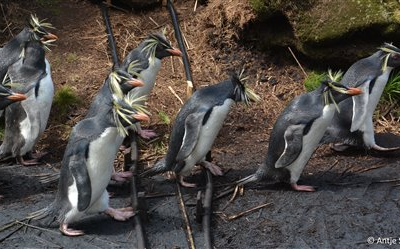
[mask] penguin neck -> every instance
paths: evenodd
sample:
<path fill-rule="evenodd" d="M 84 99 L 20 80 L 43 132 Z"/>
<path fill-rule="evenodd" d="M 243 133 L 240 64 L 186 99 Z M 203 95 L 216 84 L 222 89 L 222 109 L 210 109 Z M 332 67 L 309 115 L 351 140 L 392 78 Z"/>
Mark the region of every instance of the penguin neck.
<path fill-rule="evenodd" d="M 155 85 L 156 79 L 156 77 L 158 73 L 161 68 L 161 60 L 157 58 L 150 59 L 149 57 L 148 61 L 149 59 L 148 67 L 140 72 L 140 76 L 144 83 L 144 86 L 133 89 L 134 93 L 138 94 L 138 98 L 140 96 L 149 96 L 151 93 Z"/>
<path fill-rule="evenodd" d="M 16 44 L 22 48 L 23 43 L 27 42 L 31 40 L 31 37 L 32 33 L 29 28 L 26 27 L 16 36 L 8 43 L 6 45 L 4 48 L 11 46 L 11 47 L 16 46 Z"/>
<path fill-rule="evenodd" d="M 332 90 L 330 90 L 331 96 L 332 94 L 333 99 L 336 103 L 337 104 L 338 104 L 344 100 L 350 97 L 351 97 L 351 95 L 345 94 Z M 328 96 L 328 103 L 326 103 L 327 105 L 330 104 L 335 104 L 331 102 L 333 101 L 332 100 L 330 96 Z"/>

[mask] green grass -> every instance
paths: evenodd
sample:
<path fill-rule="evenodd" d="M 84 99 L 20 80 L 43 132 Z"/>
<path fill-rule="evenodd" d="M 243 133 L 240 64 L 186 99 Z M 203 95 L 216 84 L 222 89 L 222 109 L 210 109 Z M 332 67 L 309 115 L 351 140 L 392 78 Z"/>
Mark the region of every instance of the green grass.
<path fill-rule="evenodd" d="M 309 92 L 314 90 L 320 86 L 322 79 L 323 81 L 326 77 L 327 79 L 327 73 L 321 73 L 314 71 L 313 71 L 309 73 L 306 79 L 304 81 L 304 85 L 307 91 Z"/>
<path fill-rule="evenodd" d="M 69 63 L 76 62 L 79 58 L 79 57 L 76 53 L 72 52 L 73 53 L 68 53 L 66 57 L 66 61 Z"/>
<path fill-rule="evenodd" d="M 170 125 L 171 121 L 168 115 L 163 111 L 159 111 L 158 114 L 159 117 L 162 122 L 167 125 Z"/>
<path fill-rule="evenodd" d="M 325 72 L 321 73 L 316 71 L 309 72 L 307 77 L 304 81 L 304 84 L 307 91 L 308 92 L 312 91 L 318 88 L 323 80 L 328 79 L 334 80 L 336 82 L 340 82 L 340 81 L 342 77 L 342 73 L 341 71 L 333 72 L 330 70 L 327 71 L 329 72 Z"/>
<path fill-rule="evenodd" d="M 392 73 L 386 85 L 383 93 L 382 96 L 383 99 L 391 103 L 399 102 L 400 100 L 400 70 L 397 70 Z"/>
<path fill-rule="evenodd" d="M 67 85 L 65 85 L 60 88 L 56 93 L 54 97 L 53 104 L 53 105 L 57 110 L 57 114 L 60 116 L 65 116 L 67 113 L 69 111 L 74 107 L 78 106 L 82 104 L 81 100 L 71 87 Z"/>

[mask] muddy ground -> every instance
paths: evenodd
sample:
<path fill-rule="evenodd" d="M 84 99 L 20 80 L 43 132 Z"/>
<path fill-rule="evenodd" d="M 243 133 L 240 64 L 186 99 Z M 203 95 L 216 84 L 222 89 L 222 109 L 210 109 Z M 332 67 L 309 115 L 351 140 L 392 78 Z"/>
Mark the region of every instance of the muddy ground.
<path fill-rule="evenodd" d="M 242 65 L 246 66 L 250 86 L 262 97 L 262 101 L 249 107 L 235 106 L 226 121 L 213 148 L 213 161 L 224 168 L 226 176 L 214 177 L 215 195 L 213 206 L 212 232 L 215 248 L 365 248 L 369 237 L 375 238 L 371 248 L 393 248 L 400 245 L 386 245 L 382 238 L 400 244 L 400 207 L 400 156 L 398 152 L 385 155 L 356 151 L 339 154 L 331 151 L 327 145 L 319 148 L 303 172 L 301 183 L 315 185 L 319 191 L 312 193 L 293 192 L 285 184 L 250 185 L 224 209 L 232 194 L 217 198 L 228 183 L 253 173 L 265 157 L 270 132 L 277 115 L 294 96 L 304 92 L 302 84 L 304 76 L 287 51 L 258 52 L 253 43 L 240 42 L 248 31 L 237 31 L 230 21 L 238 9 L 238 27 L 243 27 L 249 8 L 239 1 L 227 1 L 213 0 L 206 6 L 201 5 L 193 12 L 194 1 L 175 1 L 188 44 L 195 82 L 199 87 L 218 82 L 226 78 L 229 70 L 239 70 Z M 52 201 L 57 188 L 56 184 L 40 185 L 37 176 L 58 171 L 71 127 L 83 117 L 91 99 L 97 92 L 112 65 L 100 12 L 98 6 L 88 1 L 68 0 L 61 1 L 13 1 L 1 1 L 3 6 L 1 42 L 5 42 L 19 32 L 27 15 L 33 11 L 42 18 L 46 17 L 57 29 L 53 32 L 59 36 L 57 44 L 47 56 L 52 65 L 53 79 L 58 90 L 66 85 L 71 86 L 83 101 L 63 115 L 54 106 L 48 128 L 37 149 L 51 152 L 42 166 L 22 167 L 11 162 L 0 165 L 0 194 L 4 196 L 0 203 L 0 225 L 22 219 L 26 214 L 44 207 Z M 85 230 L 86 236 L 71 238 L 60 235 L 57 228 L 40 229 L 19 224 L 0 231 L 0 248 L 136 248 L 136 236 L 131 221 L 117 222 L 104 215 L 94 215 L 74 224 L 74 228 Z M 142 184 L 148 193 L 166 194 L 158 198 L 147 198 L 149 214 L 145 227 L 150 248 L 188 248 L 185 224 L 179 207 L 176 184 L 161 177 L 143 179 Z M 142 143 L 140 165 L 148 167 L 165 153 L 171 125 L 162 118 L 161 111 L 173 120 L 181 104 L 169 89 L 169 85 L 184 100 L 186 88 L 182 65 L 178 58 L 167 58 L 157 79 L 157 85 L 149 101 L 149 108 L 152 113 L 150 128 L 157 130 L 160 140 Z M 116 10 L 109 11 L 121 59 L 149 33 L 167 27 L 167 33 L 176 47 L 167 10 L 159 8 L 151 11 L 126 13 Z M 198 189 L 183 189 L 183 197 L 187 206 L 197 248 L 205 248 L 201 225 L 195 222 L 195 202 Z M 130 206 L 129 184 L 110 184 L 109 191 L 114 193 L 111 203 L 113 207 Z M 400 135 L 398 117 L 378 117 L 377 131 Z M 225 218 L 266 203 L 270 205 L 249 214 L 229 221 Z M 191 179 L 204 187 L 205 176 L 200 172 Z M 382 143 L 400 146 L 400 141 L 396 136 L 392 142 L 383 137 Z M 120 163 L 116 162 L 116 170 L 121 170 Z M 302 61 L 307 69 L 313 67 Z M 223 13 L 228 10 L 232 16 Z"/>

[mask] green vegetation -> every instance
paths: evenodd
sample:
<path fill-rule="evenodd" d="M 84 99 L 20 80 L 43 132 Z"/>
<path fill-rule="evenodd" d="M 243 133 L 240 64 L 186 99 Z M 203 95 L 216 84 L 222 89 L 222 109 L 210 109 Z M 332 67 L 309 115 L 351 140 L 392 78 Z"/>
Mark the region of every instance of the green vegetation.
<path fill-rule="evenodd" d="M 312 91 L 319 87 L 321 83 L 321 81 L 327 78 L 327 73 L 321 73 L 313 71 L 309 73 L 308 74 L 307 78 L 304 81 L 304 85 L 307 91 L 308 92 Z"/>
<path fill-rule="evenodd" d="M 342 77 L 342 73 L 340 70 L 336 72 L 332 72 L 329 68 L 328 72 L 324 72 L 322 73 L 314 71 L 310 72 L 307 77 L 304 81 L 304 84 L 307 91 L 308 92 L 312 91 L 319 87 L 321 83 L 324 79 L 330 79 L 336 82 L 340 82 L 340 81 Z"/>
<path fill-rule="evenodd" d="M 390 77 L 382 95 L 382 98 L 387 101 L 391 103 L 395 103 L 400 101 L 400 70 L 396 70 L 398 71 L 393 72 Z"/>
<path fill-rule="evenodd" d="M 76 53 L 72 52 L 73 53 L 68 53 L 66 57 L 66 61 L 69 63 L 71 63 L 76 61 L 80 58 L 79 57 Z"/>
<path fill-rule="evenodd" d="M 170 125 L 171 121 L 168 115 L 163 111 L 159 111 L 158 114 L 159 117 L 164 124 L 169 125 Z"/>
<path fill-rule="evenodd" d="M 65 116 L 69 110 L 73 108 L 74 107 L 79 106 L 82 102 L 81 100 L 70 86 L 66 85 L 60 88 L 56 93 L 54 97 L 53 104 L 54 108 L 56 108 L 59 116 Z"/>

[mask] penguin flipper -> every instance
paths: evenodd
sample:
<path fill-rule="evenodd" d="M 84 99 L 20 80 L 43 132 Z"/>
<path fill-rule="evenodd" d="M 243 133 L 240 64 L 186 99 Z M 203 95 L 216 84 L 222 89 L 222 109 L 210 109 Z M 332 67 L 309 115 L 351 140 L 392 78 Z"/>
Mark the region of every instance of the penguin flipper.
<path fill-rule="evenodd" d="M 275 168 L 279 168 L 288 166 L 295 161 L 301 152 L 302 151 L 303 135 L 303 131 L 306 126 L 305 124 L 300 124 L 296 125 L 292 125 L 287 128 L 284 134 L 285 146 L 285 148 L 283 152 L 275 164 Z"/>
<path fill-rule="evenodd" d="M 89 145 L 86 141 L 81 141 L 76 147 L 73 154 L 70 157 L 68 166 L 76 185 L 78 194 L 78 210 L 83 211 L 89 207 L 91 199 L 91 183 L 90 178 L 87 167 L 87 161 L 86 156 L 88 153 Z"/>
<path fill-rule="evenodd" d="M 364 93 L 356 96 L 352 96 L 353 106 L 353 112 L 351 126 L 350 131 L 353 132 L 360 129 L 360 128 L 364 123 L 368 111 L 367 109 L 369 98 L 369 89 L 371 81 L 371 80 L 367 81 L 360 87 L 362 91 Z"/>
<path fill-rule="evenodd" d="M 181 147 L 179 152 L 176 158 L 176 161 L 180 161 L 183 160 L 189 156 L 197 144 L 198 138 L 206 112 L 198 112 L 188 115 L 185 121 L 185 131 Z"/>

